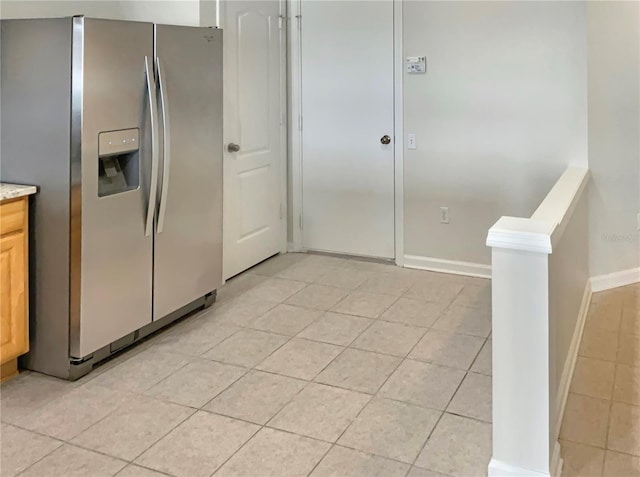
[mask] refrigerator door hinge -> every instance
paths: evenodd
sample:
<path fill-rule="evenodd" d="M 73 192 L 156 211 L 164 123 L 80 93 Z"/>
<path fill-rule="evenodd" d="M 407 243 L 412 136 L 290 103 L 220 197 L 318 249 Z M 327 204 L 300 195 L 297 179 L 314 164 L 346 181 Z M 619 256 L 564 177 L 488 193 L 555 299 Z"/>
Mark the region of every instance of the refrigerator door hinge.
<path fill-rule="evenodd" d="M 303 230 L 303 225 L 302 214 L 300 214 L 299 217 L 299 229 L 302 230 Z"/>
<path fill-rule="evenodd" d="M 283 15 L 279 15 L 278 20 L 278 26 L 279 30 L 282 30 L 284 21 L 284 17 Z"/>

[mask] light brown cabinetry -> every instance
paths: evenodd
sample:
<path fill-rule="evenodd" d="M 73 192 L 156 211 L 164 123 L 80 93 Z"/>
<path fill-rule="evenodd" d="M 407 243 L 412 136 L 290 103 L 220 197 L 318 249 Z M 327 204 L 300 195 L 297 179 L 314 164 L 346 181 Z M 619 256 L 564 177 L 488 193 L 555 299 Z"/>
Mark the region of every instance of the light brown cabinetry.
<path fill-rule="evenodd" d="M 28 196 L 0 202 L 0 348 L 1 380 L 3 381 L 17 374 L 17 357 L 29 351 L 28 314 Z"/>

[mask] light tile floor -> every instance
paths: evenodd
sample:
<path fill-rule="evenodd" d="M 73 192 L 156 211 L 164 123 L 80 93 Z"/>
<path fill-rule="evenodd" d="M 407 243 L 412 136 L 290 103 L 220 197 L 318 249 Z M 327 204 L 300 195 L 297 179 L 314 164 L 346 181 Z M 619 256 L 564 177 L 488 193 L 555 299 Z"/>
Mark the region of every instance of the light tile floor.
<path fill-rule="evenodd" d="M 219 292 L 219 300 L 212 308 L 177 324 L 104 364 L 74 384 L 27 371 L 1 387 L 1 476 L 200 476 L 288 477 L 293 476 L 433 477 L 446 475 L 472 477 L 485 475 L 491 452 L 491 353 L 490 282 L 486 280 L 403 269 L 390 265 L 316 255 L 290 254 L 274 257 L 228 282 Z M 620 382 L 615 386 L 593 385 L 592 397 L 573 393 L 567 416 L 586 406 L 580 399 L 594 399 L 587 409 L 609 413 L 609 398 L 614 397 L 609 445 L 628 454 L 611 454 L 606 463 L 609 469 L 625 468 L 629 452 L 638 452 L 639 441 L 619 437 L 638 415 L 626 376 L 638 383 L 638 373 L 631 368 L 634 343 L 620 343 L 619 364 L 603 362 L 596 372 L 606 375 L 616 365 Z M 626 316 L 612 333 L 623 327 L 638 330 L 636 316 Z M 565 438 L 579 440 L 584 429 L 569 427 Z M 606 347 L 595 339 L 591 346 L 598 359 Z M 596 433 L 588 443 L 604 447 L 603 436 Z"/>
<path fill-rule="evenodd" d="M 562 477 L 640 477 L 640 285 L 632 285 L 594 294 L 588 314 L 578 358 L 566 407 L 560 439 L 564 464 Z"/>

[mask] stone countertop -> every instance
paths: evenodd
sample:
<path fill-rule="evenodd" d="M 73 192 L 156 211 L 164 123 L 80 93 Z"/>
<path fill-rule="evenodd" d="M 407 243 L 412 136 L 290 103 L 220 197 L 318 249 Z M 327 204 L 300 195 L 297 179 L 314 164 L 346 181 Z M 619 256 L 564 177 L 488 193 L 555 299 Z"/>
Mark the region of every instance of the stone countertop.
<path fill-rule="evenodd" d="M 37 186 L 4 183 L 0 183 L 0 201 L 11 199 L 33 194 L 37 192 Z"/>

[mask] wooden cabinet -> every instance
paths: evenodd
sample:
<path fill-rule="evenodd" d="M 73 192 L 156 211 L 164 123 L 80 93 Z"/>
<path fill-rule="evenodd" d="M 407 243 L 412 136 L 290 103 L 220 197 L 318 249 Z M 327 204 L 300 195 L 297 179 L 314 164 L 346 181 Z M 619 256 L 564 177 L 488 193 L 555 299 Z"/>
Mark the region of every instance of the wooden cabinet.
<path fill-rule="evenodd" d="M 29 351 L 28 314 L 28 196 L 7 200 L 0 203 L 0 351 L 1 377 L 2 381 L 17 374 L 17 357 Z"/>

